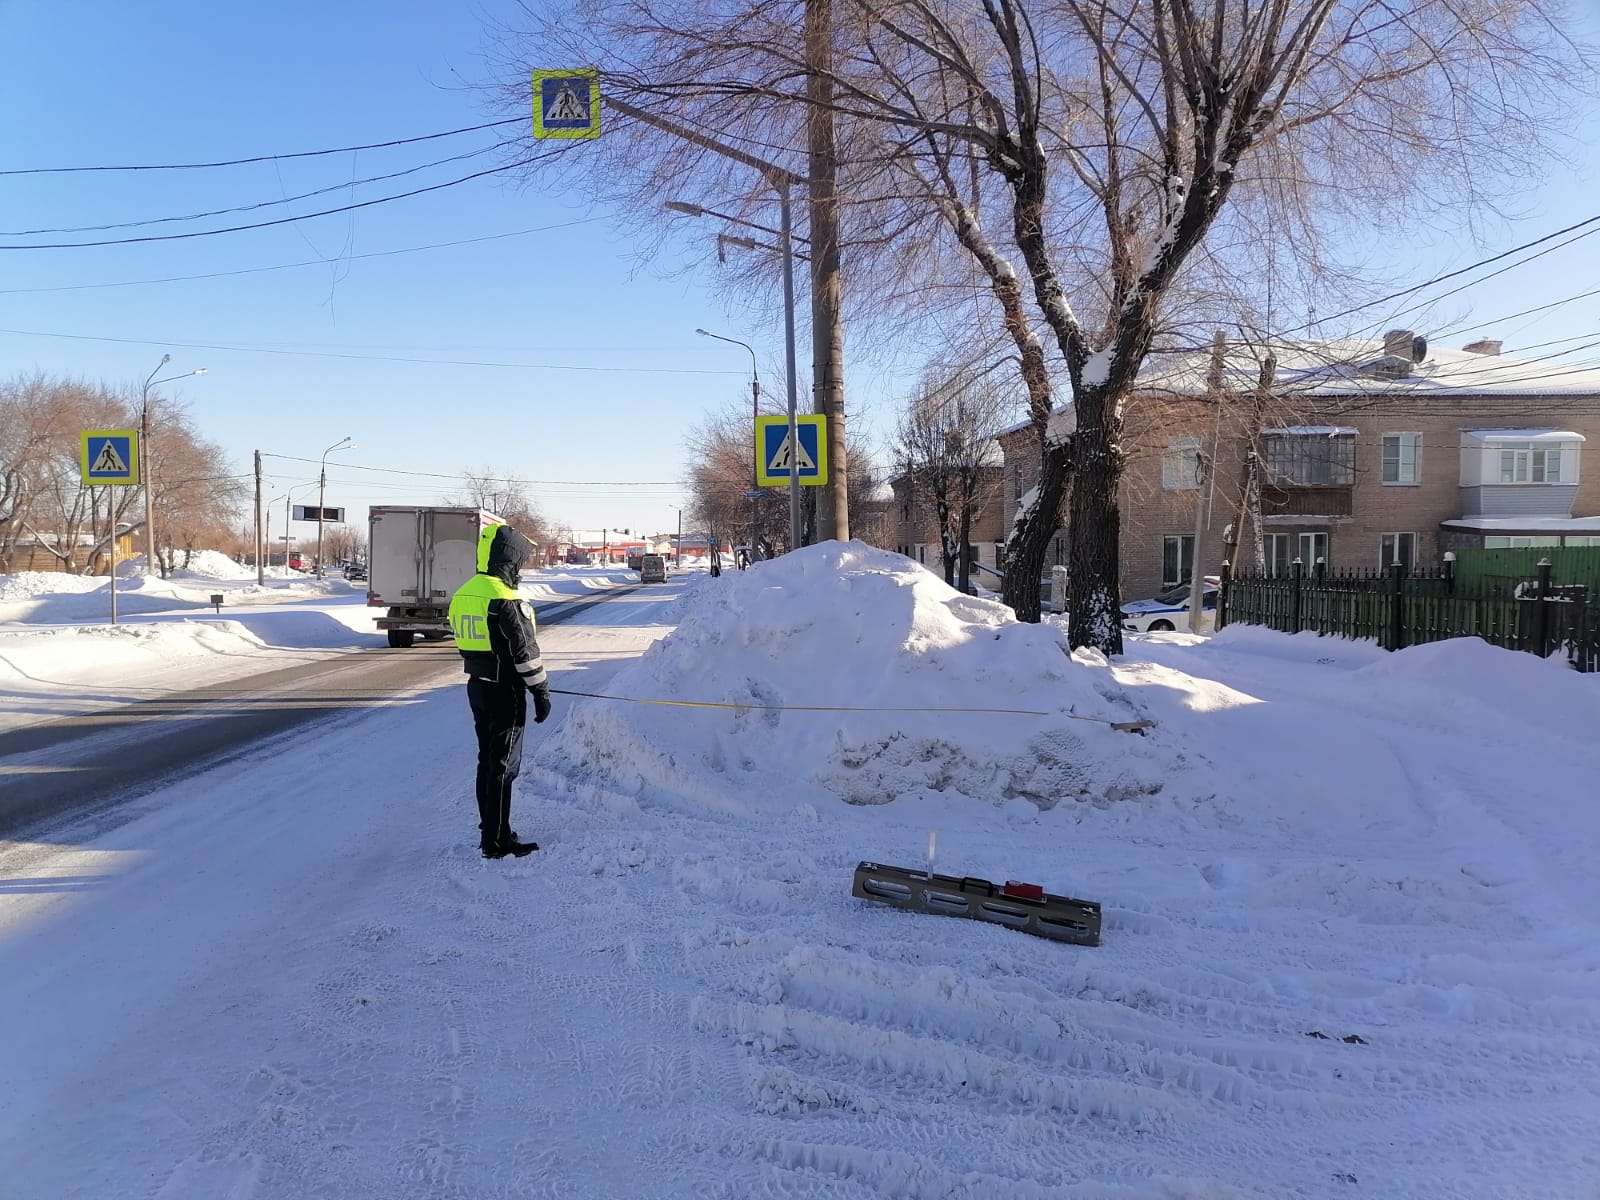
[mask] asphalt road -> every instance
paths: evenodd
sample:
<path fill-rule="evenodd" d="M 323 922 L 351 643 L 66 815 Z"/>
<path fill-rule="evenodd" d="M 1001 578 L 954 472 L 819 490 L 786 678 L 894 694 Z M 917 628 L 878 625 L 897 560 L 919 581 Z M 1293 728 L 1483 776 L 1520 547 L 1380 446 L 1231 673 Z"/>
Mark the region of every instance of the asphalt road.
<path fill-rule="evenodd" d="M 369 709 L 395 704 L 447 682 L 461 670 L 454 642 L 419 642 L 407 649 L 376 648 L 250 676 L 90 714 L 65 718 L 0 733 L 0 839 L 41 832 L 63 820 L 88 816 L 152 791 L 173 775 L 211 766 L 246 751 L 266 738 L 286 735 L 309 722 L 324 727 L 354 719 Z M 623 587 L 594 598 L 535 606 L 540 628 L 552 626 L 634 587 Z"/>

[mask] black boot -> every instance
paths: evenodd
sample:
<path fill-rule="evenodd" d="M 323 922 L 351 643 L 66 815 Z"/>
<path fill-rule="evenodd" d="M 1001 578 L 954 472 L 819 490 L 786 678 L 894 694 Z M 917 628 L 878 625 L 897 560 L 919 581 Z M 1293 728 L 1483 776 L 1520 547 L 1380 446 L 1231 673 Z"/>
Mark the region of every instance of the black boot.
<path fill-rule="evenodd" d="M 506 856 L 509 852 L 502 844 L 496 841 L 483 840 L 480 845 L 482 857 L 486 859 L 498 859 Z"/>
<path fill-rule="evenodd" d="M 517 857 L 523 857 L 539 849 L 538 843 L 530 841 L 526 842 L 522 841 L 514 831 L 508 831 L 502 838 L 497 846 L 498 852 L 494 857 L 499 857 L 508 854 Z"/>

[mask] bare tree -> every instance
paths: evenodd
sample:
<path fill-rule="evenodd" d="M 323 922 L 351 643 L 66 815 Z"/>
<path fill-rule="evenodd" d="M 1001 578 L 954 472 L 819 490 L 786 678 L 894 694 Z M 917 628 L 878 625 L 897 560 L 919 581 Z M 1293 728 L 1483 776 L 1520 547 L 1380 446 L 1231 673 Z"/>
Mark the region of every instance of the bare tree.
<path fill-rule="evenodd" d="M 857 209 L 840 246 L 846 256 L 888 255 L 938 222 L 970 257 L 1015 343 L 1042 459 L 1036 501 L 1019 519 L 1008 550 L 1006 598 L 1025 619 L 1037 618 L 1039 569 L 1070 476 L 1071 641 L 1113 652 L 1121 649 L 1117 562 L 1124 423 L 1140 367 L 1180 297 L 1207 296 L 1221 281 L 1234 296 L 1294 283 L 1302 263 L 1331 262 L 1329 233 L 1404 225 L 1419 213 L 1491 211 L 1496 198 L 1541 169 L 1570 97 L 1594 72 L 1550 0 L 1423 0 L 1401 7 L 1360 0 L 1201 0 L 982 0 L 975 6 L 912 0 L 848 0 L 835 6 L 826 69 L 789 8 L 762 4 L 715 8 L 690 0 L 635 0 L 581 11 L 537 21 L 540 51 L 559 45 L 603 66 L 607 84 L 688 124 L 774 155 L 805 145 L 808 106 L 824 105 L 838 122 L 838 189 Z M 603 193 L 652 204 L 683 185 L 748 210 L 757 196 L 732 165 L 638 129 L 622 129 L 626 159 L 588 157 L 616 177 Z M 1054 443 L 1048 436 L 1052 372 L 1061 375 L 1076 411 L 1076 432 Z M 1032 320 L 1049 329 L 1059 361 L 1050 366 L 1030 343 Z M 975 279 L 956 272 L 942 283 L 970 302 Z M 923 254 L 906 277 L 948 262 Z M 1264 264 L 1259 246 L 1291 250 Z"/>
<path fill-rule="evenodd" d="M 998 484 L 999 451 L 995 439 L 1011 406 L 1010 398 L 985 375 L 999 363 L 980 369 L 967 364 L 953 368 L 940 364 L 925 373 L 921 389 L 908 404 L 900 420 L 895 449 L 901 473 L 914 493 L 932 508 L 940 540 L 944 580 L 965 592 L 969 587 L 971 527 L 975 514 L 995 497 Z"/>
<path fill-rule="evenodd" d="M 479 508 L 495 513 L 542 548 L 549 541 L 551 532 L 532 500 L 526 484 L 520 480 L 495 473 L 490 467 L 475 471 L 462 471 L 462 487 L 449 497 L 451 503 Z"/>

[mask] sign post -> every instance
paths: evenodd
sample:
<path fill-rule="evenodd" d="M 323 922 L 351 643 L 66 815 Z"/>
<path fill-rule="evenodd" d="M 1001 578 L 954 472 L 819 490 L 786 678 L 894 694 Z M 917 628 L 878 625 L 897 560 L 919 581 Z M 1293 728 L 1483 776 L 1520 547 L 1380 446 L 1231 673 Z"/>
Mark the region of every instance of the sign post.
<path fill-rule="evenodd" d="M 126 486 L 139 484 L 139 436 L 136 430 L 96 430 L 82 432 L 80 436 L 80 455 L 81 481 L 85 486 Z M 118 625 L 116 582 L 117 552 L 117 532 L 116 507 L 108 492 L 108 512 L 111 619 L 112 626 Z"/>

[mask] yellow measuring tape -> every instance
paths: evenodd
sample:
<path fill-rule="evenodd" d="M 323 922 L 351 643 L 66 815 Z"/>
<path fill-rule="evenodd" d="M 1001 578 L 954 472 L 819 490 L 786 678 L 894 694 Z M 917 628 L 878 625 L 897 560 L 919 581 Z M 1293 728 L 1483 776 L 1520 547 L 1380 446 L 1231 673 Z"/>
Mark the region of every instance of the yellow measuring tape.
<path fill-rule="evenodd" d="M 1107 725 L 1117 731 L 1141 733 L 1155 723 L 1151 721 L 1118 722 L 1066 713 L 1051 713 L 1043 711 L 1000 708 L 824 706 L 807 706 L 677 700 L 653 698 L 624 697 L 558 688 L 550 688 L 554 694 L 640 704 L 747 711 L 919 713 L 942 713 L 1020 715 L 1037 717 L 1058 716 Z"/>

